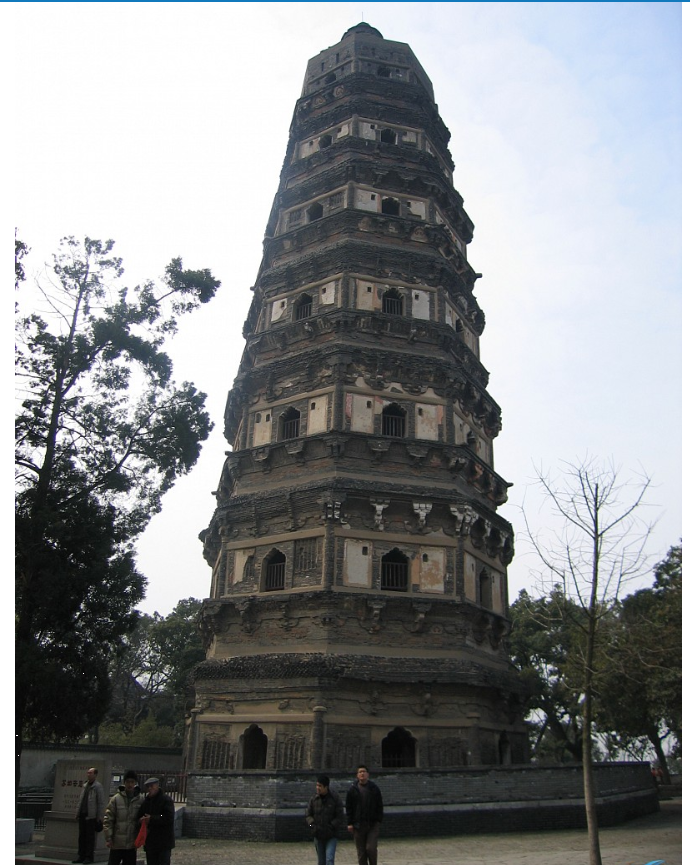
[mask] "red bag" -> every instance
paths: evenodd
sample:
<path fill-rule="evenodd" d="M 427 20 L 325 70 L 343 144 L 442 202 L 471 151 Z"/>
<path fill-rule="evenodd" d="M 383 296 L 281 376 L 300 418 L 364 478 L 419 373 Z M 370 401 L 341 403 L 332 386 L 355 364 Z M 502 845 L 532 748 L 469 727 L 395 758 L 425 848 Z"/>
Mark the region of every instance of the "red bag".
<path fill-rule="evenodd" d="M 137 836 L 135 840 L 135 848 L 140 848 L 145 844 L 147 835 L 147 823 L 142 823 Z"/>

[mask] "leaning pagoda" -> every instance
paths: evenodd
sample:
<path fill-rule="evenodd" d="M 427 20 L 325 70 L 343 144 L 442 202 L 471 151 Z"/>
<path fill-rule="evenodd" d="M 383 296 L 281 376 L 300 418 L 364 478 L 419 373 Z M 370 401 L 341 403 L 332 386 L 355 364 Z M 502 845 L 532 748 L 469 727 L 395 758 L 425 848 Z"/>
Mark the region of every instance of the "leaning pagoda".
<path fill-rule="evenodd" d="M 268 219 L 262 259 L 243 333 L 247 344 L 225 410 L 226 453 L 211 524 L 201 535 L 213 579 L 201 619 L 208 655 L 195 672 L 196 703 L 188 732 L 187 769 L 201 777 L 312 771 L 353 774 L 361 761 L 374 773 L 504 765 L 528 759 L 519 683 L 507 657 L 507 567 L 513 555 L 512 526 L 496 511 L 507 499 L 508 483 L 494 470 L 494 441 L 501 428 L 501 410 L 487 390 L 489 375 L 479 357 L 485 321 L 474 292 L 478 276 L 467 260 L 474 227 L 455 188 L 448 130 L 438 113 L 431 82 L 408 45 L 384 39 L 377 29 L 361 22 L 308 62 L 303 89 L 295 108 L 278 190 Z"/>

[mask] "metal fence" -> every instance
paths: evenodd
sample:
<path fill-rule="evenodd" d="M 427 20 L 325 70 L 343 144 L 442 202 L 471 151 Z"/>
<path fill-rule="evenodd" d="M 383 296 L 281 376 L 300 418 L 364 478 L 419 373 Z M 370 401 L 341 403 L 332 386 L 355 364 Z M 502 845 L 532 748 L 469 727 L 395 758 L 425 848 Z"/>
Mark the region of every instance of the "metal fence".
<path fill-rule="evenodd" d="M 51 793 L 40 792 L 42 793 L 19 793 L 16 806 L 16 817 L 24 819 L 33 819 L 35 822 L 35 830 L 43 831 L 45 828 L 45 813 L 51 809 L 52 795 Z"/>
<path fill-rule="evenodd" d="M 161 790 L 169 796 L 177 803 L 184 803 L 186 799 L 187 777 L 186 773 L 172 773 L 164 771 L 151 770 L 137 773 L 139 785 L 143 793 L 144 787 L 144 782 L 149 778 L 154 777 L 159 779 Z M 116 791 L 118 786 L 123 783 L 122 780 L 118 780 L 112 792 Z M 112 781 L 115 782 L 115 775 Z"/>

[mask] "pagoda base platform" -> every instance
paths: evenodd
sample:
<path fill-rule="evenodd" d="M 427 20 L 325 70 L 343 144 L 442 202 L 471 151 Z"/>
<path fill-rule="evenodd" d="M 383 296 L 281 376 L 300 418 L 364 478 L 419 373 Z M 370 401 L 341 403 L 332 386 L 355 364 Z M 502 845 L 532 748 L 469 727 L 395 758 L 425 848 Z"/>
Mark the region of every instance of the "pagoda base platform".
<path fill-rule="evenodd" d="M 477 833 L 586 828 L 581 766 L 523 766 L 483 767 L 452 770 L 382 770 L 371 777 L 383 792 L 385 812 L 380 837 L 447 836 Z M 305 841 L 308 837 L 304 816 L 305 807 L 314 790 L 316 772 L 269 772 L 246 770 L 241 773 L 189 774 L 183 833 L 187 837 L 266 841 Z M 599 825 L 615 825 L 659 810 L 659 800 L 648 763 L 608 763 L 595 766 Z M 353 778 L 354 774 L 331 773 L 331 786 L 344 798 Z"/>

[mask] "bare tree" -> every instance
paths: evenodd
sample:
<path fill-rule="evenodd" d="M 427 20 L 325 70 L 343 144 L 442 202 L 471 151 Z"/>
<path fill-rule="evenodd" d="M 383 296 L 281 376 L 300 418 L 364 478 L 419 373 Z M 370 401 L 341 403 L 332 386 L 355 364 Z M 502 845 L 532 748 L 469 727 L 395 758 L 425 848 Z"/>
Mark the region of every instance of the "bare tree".
<path fill-rule="evenodd" d="M 563 462 L 560 476 L 555 479 L 542 470 L 537 471 L 536 483 L 556 522 L 554 527 L 534 531 L 525 514 L 528 538 L 547 573 L 544 589 L 551 590 L 560 587 L 564 599 L 578 603 L 585 615 L 581 618 L 582 642 L 577 650 L 578 684 L 583 712 L 583 782 L 588 831 L 590 865 L 602 865 L 593 774 L 593 705 L 598 654 L 601 650 L 606 630 L 602 625 L 625 584 L 646 571 L 645 547 L 653 525 L 642 520 L 640 511 L 651 481 L 644 473 L 635 478 L 623 479 L 615 464 L 588 457 L 580 462 Z"/>

